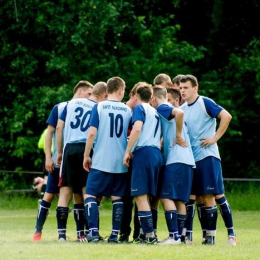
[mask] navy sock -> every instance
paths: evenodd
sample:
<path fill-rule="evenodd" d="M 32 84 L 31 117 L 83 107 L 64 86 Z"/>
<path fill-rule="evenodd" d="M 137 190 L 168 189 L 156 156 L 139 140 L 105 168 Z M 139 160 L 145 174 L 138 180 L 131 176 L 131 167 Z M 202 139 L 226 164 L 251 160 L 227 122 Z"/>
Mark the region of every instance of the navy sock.
<path fill-rule="evenodd" d="M 217 208 L 215 204 L 214 206 L 210 207 L 205 207 L 205 226 L 206 228 L 207 236 L 215 236 L 216 232 L 217 222 Z"/>
<path fill-rule="evenodd" d="M 226 227 L 228 232 L 228 235 L 233 236 L 235 236 L 235 232 L 233 227 L 233 223 L 232 212 L 227 200 L 226 200 L 225 196 L 222 197 L 216 200 L 216 201 L 220 208 L 220 212 L 224 221 Z"/>
<path fill-rule="evenodd" d="M 117 200 L 115 200 L 111 203 L 113 204 L 112 222 L 112 230 L 110 238 L 112 238 L 117 237 L 120 229 L 122 220 L 123 212 L 123 200 L 121 199 Z"/>
<path fill-rule="evenodd" d="M 178 231 L 178 225 L 177 214 L 177 210 L 171 210 L 169 211 L 165 211 L 165 216 L 167 227 L 169 232 L 169 236 L 173 238 L 177 239 L 179 238 Z"/>
<path fill-rule="evenodd" d="M 51 208 L 51 203 L 45 202 L 47 201 L 42 200 L 40 204 L 40 206 L 38 212 L 36 224 L 36 232 L 37 232 L 41 233 L 43 228 L 43 226 L 45 222 L 49 212 L 50 206 Z"/>
<path fill-rule="evenodd" d="M 143 231 L 144 234 L 150 233 L 154 232 L 153 224 L 152 213 L 151 211 L 138 211 L 138 216 L 140 220 L 141 227 Z"/>
<path fill-rule="evenodd" d="M 202 231 L 202 234 L 203 238 L 206 238 L 206 233 L 205 218 L 205 208 L 204 204 L 197 204 L 197 210 L 198 216 L 200 223 Z"/>
<path fill-rule="evenodd" d="M 177 216 L 178 228 L 178 233 L 180 237 L 181 237 L 184 226 L 185 225 L 186 215 L 182 215 L 178 214 Z"/>
<path fill-rule="evenodd" d="M 153 223 L 154 232 L 156 233 L 157 229 L 158 215 L 158 209 L 157 208 L 153 208 L 151 209 L 152 213 Z"/>
<path fill-rule="evenodd" d="M 85 227 L 86 221 L 84 209 L 84 204 L 74 204 L 74 219 L 76 224 L 77 236 L 77 237 L 81 237 L 85 235 Z"/>
<path fill-rule="evenodd" d="M 98 217 L 99 215 L 98 210 L 98 206 L 96 198 L 92 197 L 87 197 L 89 198 L 85 199 L 85 215 L 87 219 L 89 228 L 89 234 L 92 236 L 99 236 L 98 227 Z"/>
<path fill-rule="evenodd" d="M 187 217 L 185 221 L 185 226 L 186 232 L 185 236 L 186 236 L 191 240 L 192 240 L 193 224 L 194 217 L 195 213 L 195 200 L 191 199 L 190 199 L 188 203 L 186 205 Z"/>

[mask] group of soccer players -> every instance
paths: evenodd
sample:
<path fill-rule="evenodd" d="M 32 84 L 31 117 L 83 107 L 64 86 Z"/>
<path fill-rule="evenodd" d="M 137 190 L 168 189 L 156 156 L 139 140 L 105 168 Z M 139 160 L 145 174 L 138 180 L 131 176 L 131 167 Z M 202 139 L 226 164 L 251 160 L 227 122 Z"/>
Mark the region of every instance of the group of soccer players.
<path fill-rule="evenodd" d="M 220 211 L 228 231 L 228 244 L 236 245 L 237 239 L 233 226 L 232 213 L 224 194 L 224 189 L 220 158 L 217 143 L 227 129 L 231 118 L 230 114 L 211 99 L 199 95 L 197 78 L 192 75 L 179 75 L 172 80 L 167 74 L 160 74 L 155 77 L 153 86 L 145 82 L 138 82 L 130 93 L 130 100 L 126 104 L 122 102 L 126 88 L 125 81 L 119 77 L 112 77 L 106 82 L 99 82 L 93 86 L 89 81 L 81 81 L 75 86 L 73 100 L 55 105 L 47 121 L 46 154 L 46 165 L 49 175 L 45 194 L 39 208 L 33 241 L 41 240 L 42 231 L 51 203 L 60 186 L 57 209 L 58 241 L 66 241 L 66 228 L 69 211 L 69 201 L 74 200 L 74 218 L 76 223 L 77 235 L 76 241 L 96 243 L 102 239 L 99 233 L 99 205 L 102 197 L 112 197 L 112 229 L 107 243 L 122 243 L 125 213 L 132 211 L 132 205 L 124 202 L 126 197 L 134 198 L 137 210 L 139 234 L 133 240 L 133 244 L 174 245 L 185 243 L 192 243 L 192 226 L 195 199 L 200 200 L 199 217 L 203 231 L 203 244 L 215 245 L 217 217 L 216 201 L 220 207 Z M 159 200 L 163 206 L 169 235 L 164 241 L 158 241 L 156 232 L 157 210 Z M 50 152 L 52 140 L 56 144 L 53 153 Z M 220 120 L 218 129 L 216 129 L 216 117 Z M 125 237 L 128 242 L 129 232 Z"/>

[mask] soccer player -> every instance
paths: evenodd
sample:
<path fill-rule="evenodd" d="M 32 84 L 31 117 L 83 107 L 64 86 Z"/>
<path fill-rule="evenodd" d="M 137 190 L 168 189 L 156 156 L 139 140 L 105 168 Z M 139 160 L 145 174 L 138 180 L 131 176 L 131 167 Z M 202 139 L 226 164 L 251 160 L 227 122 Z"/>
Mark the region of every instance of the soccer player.
<path fill-rule="evenodd" d="M 59 186 L 58 188 L 60 166 L 56 163 L 57 159 L 56 138 L 56 126 L 60 115 L 67 102 L 62 102 L 55 105 L 52 110 L 46 122 L 48 124 L 45 137 L 45 143 L 44 147 L 45 153 L 45 168 L 48 173 L 47 185 L 42 199 L 39 206 L 36 222 L 36 229 L 32 240 L 35 242 L 40 241 L 42 236 L 42 230 L 46 220 L 51 204 L 55 197 L 55 195 L 59 193 Z M 53 146 L 53 151 L 51 150 Z"/>
<path fill-rule="evenodd" d="M 138 215 L 141 225 L 142 230 L 145 235 L 145 243 L 150 244 L 157 244 L 158 242 L 154 232 L 152 213 L 149 201 L 151 196 L 155 197 L 157 193 L 157 183 L 160 170 L 163 164 L 163 160 L 160 148 L 160 144 L 161 126 L 159 116 L 155 109 L 149 103 L 151 99 L 153 91 L 151 85 L 143 81 L 136 90 L 137 104 L 133 110 L 132 121 L 133 126 L 125 153 L 123 162 L 125 166 L 129 167 L 129 162 L 132 157 L 132 168 L 131 191 L 131 195 L 134 196 L 138 209 Z M 141 243 L 144 241 L 140 238 L 133 240 L 133 243 Z"/>
<path fill-rule="evenodd" d="M 131 117 L 131 110 L 128 106 L 121 102 L 124 96 L 125 88 L 125 83 L 123 79 L 119 77 L 112 77 L 107 82 L 107 87 L 108 97 L 107 101 L 101 102 L 94 106 L 92 112 L 89 125 L 90 125 L 86 144 L 85 148 L 83 166 L 85 170 L 89 171 L 88 180 L 86 186 L 86 194 L 84 195 L 85 203 L 85 212 L 89 226 L 89 233 L 86 238 L 90 242 L 99 242 L 98 209 L 97 198 L 102 196 L 111 197 L 113 206 L 112 213 L 112 230 L 107 243 L 118 243 L 118 235 L 121 225 L 123 210 L 123 202 L 122 197 L 126 194 L 127 174 L 127 169 L 122 162 L 127 142 L 127 134 Z M 93 158 L 90 157 L 93 144 L 94 142 L 94 151 Z"/>
<path fill-rule="evenodd" d="M 66 241 L 66 227 L 69 210 L 69 203 L 73 194 L 74 202 L 74 217 L 76 221 L 77 229 L 77 236 L 76 241 L 85 241 L 85 226 L 84 203 L 83 195 L 87 178 L 87 173 L 82 166 L 82 161 L 84 152 L 87 133 L 89 125 L 89 120 L 93 106 L 98 102 L 104 100 L 106 97 L 106 83 L 102 82 L 99 82 L 93 86 L 90 82 L 86 82 L 80 95 L 70 101 L 64 109 L 58 122 L 57 129 L 57 148 L 58 152 L 57 159 L 57 163 L 63 165 L 61 166 L 60 189 L 60 194 L 56 211 L 57 213 L 58 236 L 59 241 Z"/>
<path fill-rule="evenodd" d="M 153 86 L 153 97 L 151 103 L 157 110 L 160 116 L 163 137 L 164 151 L 164 156 L 166 164 L 165 168 L 160 179 L 160 183 L 158 195 L 163 205 L 165 212 L 165 217 L 169 233 L 169 237 L 158 244 L 163 245 L 176 245 L 181 243 L 180 236 L 181 238 L 182 230 L 186 217 L 186 207 L 185 202 L 188 202 L 190 194 L 193 174 L 193 167 L 195 167 L 195 162 L 193 156 L 189 138 L 186 127 L 183 122 L 184 113 L 181 109 L 173 107 L 170 103 L 167 102 L 167 91 L 165 87 L 161 86 Z"/>
<path fill-rule="evenodd" d="M 228 230 L 228 244 L 232 245 L 236 245 L 237 241 L 236 235 L 233 226 L 232 214 L 231 209 L 224 195 L 224 186 L 222 172 L 220 155 L 218 150 L 217 141 L 223 136 L 227 129 L 232 118 L 232 116 L 223 108 L 217 104 L 212 99 L 198 95 L 198 82 L 196 77 L 188 74 L 181 77 L 179 81 L 180 83 L 180 90 L 182 98 L 186 101 L 181 107 L 184 112 L 184 120 L 189 132 L 192 149 L 196 164 L 196 169 L 194 173 L 193 184 L 193 191 L 196 196 L 202 196 L 204 206 L 203 211 L 203 215 L 206 233 L 206 238 L 203 243 L 207 245 L 214 245 L 215 243 L 217 216 L 217 210 L 216 201 L 220 206 L 223 219 Z M 219 119 L 219 123 L 218 128 L 216 128 L 216 119 Z"/>
<path fill-rule="evenodd" d="M 170 77 L 170 76 L 164 73 L 161 73 L 159 74 L 154 78 L 153 83 L 155 85 L 160 85 L 166 87 L 172 87 L 174 86 Z"/>

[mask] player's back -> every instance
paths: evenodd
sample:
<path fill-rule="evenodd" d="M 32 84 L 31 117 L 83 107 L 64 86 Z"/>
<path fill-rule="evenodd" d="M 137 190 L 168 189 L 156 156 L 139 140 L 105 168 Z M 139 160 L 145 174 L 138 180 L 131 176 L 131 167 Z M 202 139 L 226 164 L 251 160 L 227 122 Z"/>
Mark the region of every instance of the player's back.
<path fill-rule="evenodd" d="M 95 142 L 93 159 L 92 163 L 92 167 L 99 170 L 114 173 L 118 173 L 127 172 L 127 168 L 123 164 L 123 158 L 124 154 L 127 144 L 127 133 L 131 117 L 131 111 L 129 107 L 122 102 L 116 101 L 107 100 L 97 104 L 93 109 L 93 116 L 92 114 L 90 125 L 94 126 L 98 129 Z"/>
<path fill-rule="evenodd" d="M 64 134 L 64 147 L 67 143 L 80 142 L 86 142 L 86 139 L 88 131 L 89 125 L 89 121 L 93 106 L 97 103 L 92 100 L 84 98 L 75 98 L 68 102 L 67 106 L 64 110 L 62 116 L 61 114 L 61 119 L 65 121 Z"/>

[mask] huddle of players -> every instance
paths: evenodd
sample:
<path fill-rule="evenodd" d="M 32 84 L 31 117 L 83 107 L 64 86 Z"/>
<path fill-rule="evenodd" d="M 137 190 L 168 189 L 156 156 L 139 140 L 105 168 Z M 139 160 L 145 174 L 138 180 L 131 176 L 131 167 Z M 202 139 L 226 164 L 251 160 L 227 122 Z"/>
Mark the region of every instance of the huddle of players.
<path fill-rule="evenodd" d="M 59 178 L 60 194 L 57 209 L 57 218 L 59 241 L 66 241 L 66 227 L 69 210 L 68 206 L 71 199 L 74 198 L 74 217 L 77 229 L 77 241 L 96 242 L 100 241 L 99 226 L 99 204 L 102 196 L 111 197 L 113 206 L 112 211 L 112 229 L 107 243 L 117 243 L 124 211 L 123 199 L 126 194 L 128 179 L 128 167 L 131 166 L 131 195 L 135 200 L 140 227 L 140 235 L 132 242 L 136 244 L 140 243 L 166 245 L 176 245 L 186 241 L 192 242 L 192 236 L 187 238 L 183 232 L 187 215 L 185 203 L 189 203 L 193 178 L 193 171 L 196 166 L 192 149 L 193 145 L 188 134 L 190 128 L 185 124 L 185 103 L 182 109 L 167 102 L 167 90 L 163 84 L 173 85 L 168 74 L 159 74 L 154 81 L 154 87 L 145 82 L 140 82 L 135 86 L 134 105 L 131 107 L 121 102 L 124 96 L 125 86 L 124 80 L 118 77 L 111 78 L 106 82 L 100 82 L 93 86 L 89 82 L 83 81 L 79 82 L 74 89 L 74 96 L 72 100 L 66 103 L 62 112 L 56 112 L 56 127 L 53 119 L 52 125 L 56 130 L 57 157 L 53 159 L 53 166 L 49 174 L 61 165 Z M 162 203 L 169 235 L 164 241 L 159 243 L 155 232 L 156 212 L 151 210 L 151 198 Z M 215 205 L 205 208 L 204 218 L 207 223 L 204 244 L 215 244 L 216 222 Z M 42 228 L 52 201 L 46 205 L 44 198 L 39 210 L 37 219 L 36 230 L 33 240 L 38 242 L 41 238 Z M 192 83 L 191 89 L 198 85 L 195 77 L 191 75 L 181 75 L 176 81 L 182 87 L 183 80 L 184 98 L 187 87 L 186 83 Z M 42 212 L 47 214 L 38 222 Z M 199 190 L 196 194 L 203 194 L 204 190 Z M 208 215 L 214 215 L 214 219 L 208 219 Z M 215 185 L 217 189 L 223 184 L 223 179 L 221 184 Z M 224 194 L 216 189 L 216 194 Z M 202 144 L 208 147 L 209 143 L 205 137 L 207 144 Z M 205 195 L 205 201 L 210 200 Z M 212 131 L 210 138 L 215 135 Z"/>

